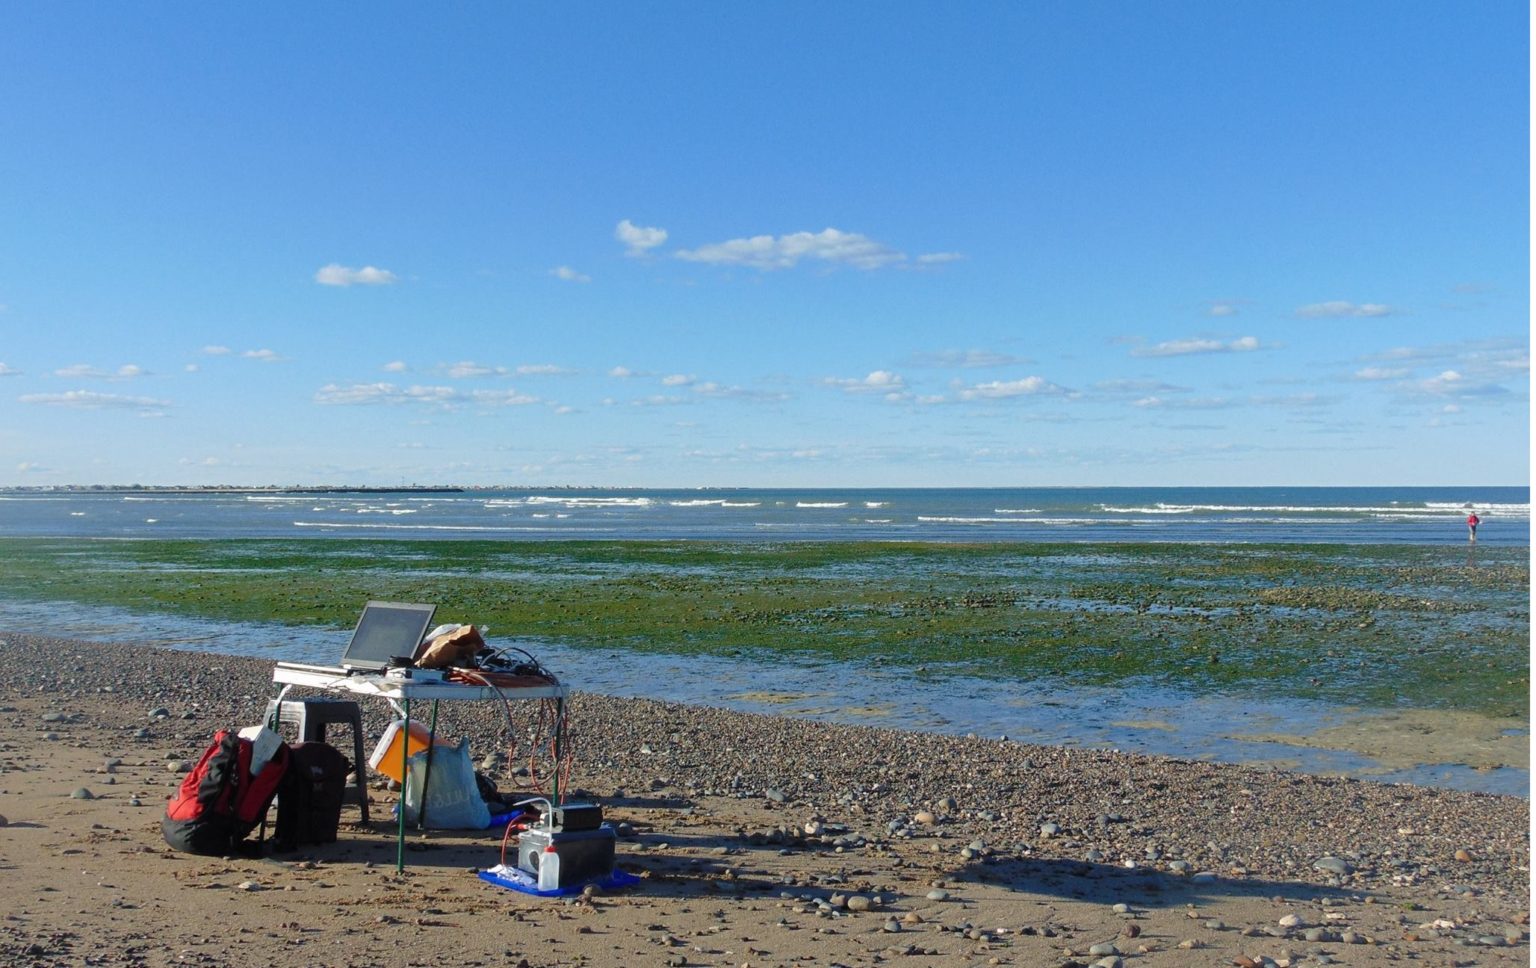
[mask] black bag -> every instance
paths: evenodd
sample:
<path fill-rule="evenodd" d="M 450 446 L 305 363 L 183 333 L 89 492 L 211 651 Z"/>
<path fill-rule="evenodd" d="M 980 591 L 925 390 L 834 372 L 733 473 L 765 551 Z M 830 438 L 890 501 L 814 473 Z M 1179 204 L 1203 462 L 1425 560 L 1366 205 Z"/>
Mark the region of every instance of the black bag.
<path fill-rule="evenodd" d="M 349 760 L 331 745 L 321 742 L 306 742 L 291 745 L 288 768 L 279 790 L 274 850 L 283 852 L 295 850 L 301 845 L 335 843 L 347 777 L 352 768 Z"/>
<path fill-rule="evenodd" d="M 162 833 L 168 844 L 180 851 L 215 856 L 246 852 L 245 838 L 264 818 L 287 773 L 290 749 L 281 743 L 258 775 L 251 772 L 253 744 L 230 730 L 219 730 L 193 770 L 184 777 L 162 820 Z"/>

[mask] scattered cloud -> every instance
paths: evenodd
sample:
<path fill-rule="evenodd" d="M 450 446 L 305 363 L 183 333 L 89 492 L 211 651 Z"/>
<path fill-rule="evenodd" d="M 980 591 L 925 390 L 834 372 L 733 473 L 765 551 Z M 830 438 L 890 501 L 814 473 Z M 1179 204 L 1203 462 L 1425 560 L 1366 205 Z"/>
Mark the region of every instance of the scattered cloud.
<path fill-rule="evenodd" d="M 608 376 L 621 379 L 627 379 L 639 375 L 627 367 L 621 366 L 614 366 L 608 372 Z"/>
<path fill-rule="evenodd" d="M 1237 315 L 1240 312 L 1238 303 L 1234 301 L 1224 300 L 1217 300 L 1209 303 L 1207 311 L 1208 315 L 1214 317 L 1228 317 Z"/>
<path fill-rule="evenodd" d="M 720 384 L 712 381 L 694 383 L 691 388 L 695 394 L 708 398 L 721 399 L 732 399 L 765 402 L 780 402 L 790 399 L 790 394 L 780 391 L 768 391 Z"/>
<path fill-rule="evenodd" d="M 791 269 L 803 260 L 813 260 L 835 265 L 846 265 L 865 270 L 876 269 L 906 261 L 904 254 L 859 233 L 848 233 L 829 227 L 818 233 L 800 232 L 781 236 L 761 235 L 705 245 L 695 249 L 677 251 L 677 257 L 689 261 L 715 265 L 737 265 L 766 270 Z"/>
<path fill-rule="evenodd" d="M 1138 347 L 1131 350 L 1131 355 L 1138 357 L 1166 357 L 1188 355 L 1218 353 L 1247 352 L 1264 348 L 1258 339 L 1252 336 L 1245 336 L 1240 338 L 1224 341 L 1216 339 L 1200 338 L 1166 341 L 1150 347 Z"/>
<path fill-rule="evenodd" d="M 888 395 L 903 392 L 906 387 L 904 379 L 898 374 L 883 370 L 876 370 L 861 378 L 827 378 L 823 381 L 826 385 L 840 388 L 849 393 L 883 393 Z"/>
<path fill-rule="evenodd" d="M 248 350 L 241 352 L 242 358 L 250 359 L 265 363 L 273 363 L 283 361 L 282 357 L 274 351 L 269 349 L 263 348 L 264 349 Z"/>
<path fill-rule="evenodd" d="M 16 468 L 18 472 L 25 474 L 44 473 L 52 470 L 45 465 L 35 462 L 25 461 L 17 464 Z"/>
<path fill-rule="evenodd" d="M 617 224 L 614 234 L 615 238 L 626 246 L 626 256 L 637 257 L 646 255 L 653 249 L 665 243 L 668 237 L 667 231 L 661 228 L 637 226 L 627 219 L 623 219 Z"/>
<path fill-rule="evenodd" d="M 570 375 L 576 372 L 571 369 L 552 364 L 527 364 L 516 367 L 515 374 L 522 376 L 553 376 Z"/>
<path fill-rule="evenodd" d="M 385 364 L 381 369 L 385 372 L 397 373 L 404 372 L 408 369 L 407 364 L 403 361 L 396 360 Z"/>
<path fill-rule="evenodd" d="M 940 252 L 919 255 L 912 261 L 919 266 L 927 266 L 945 264 L 963 260 L 967 257 L 961 252 Z"/>
<path fill-rule="evenodd" d="M 1181 394 L 1190 392 L 1189 388 L 1178 386 L 1161 381 L 1145 379 L 1117 379 L 1097 382 L 1093 388 L 1098 391 L 1109 394 L 1126 394 L 1149 395 L 1176 393 Z"/>
<path fill-rule="evenodd" d="M 971 349 L 967 350 L 948 350 L 919 353 L 908 358 L 907 363 L 916 366 L 942 368 L 984 368 L 1031 364 L 1032 360 L 1028 358 L 985 350 Z"/>
<path fill-rule="evenodd" d="M 493 366 L 476 363 L 472 361 L 461 361 L 441 368 L 449 378 L 457 380 L 491 376 L 503 376 L 508 375 L 510 371 L 504 366 Z"/>
<path fill-rule="evenodd" d="M 1489 397 L 1506 395 L 1510 391 L 1496 384 L 1473 380 L 1457 370 L 1446 370 L 1434 376 L 1406 385 L 1402 388 L 1412 394 L 1436 397 L 1450 397 L 1462 399 L 1480 397 Z"/>
<path fill-rule="evenodd" d="M 84 363 L 69 366 L 54 371 L 54 376 L 71 379 L 87 379 L 124 380 L 147 375 L 147 371 L 135 364 L 126 364 L 113 371 L 103 370 Z"/>
<path fill-rule="evenodd" d="M 550 275 L 563 281 L 585 284 L 592 281 L 590 276 L 565 265 L 561 265 L 549 270 Z"/>
<path fill-rule="evenodd" d="M 372 266 L 355 269 L 332 262 L 318 270 L 313 277 L 317 284 L 339 287 L 349 287 L 355 285 L 377 286 L 394 284 L 399 279 L 393 272 Z"/>
<path fill-rule="evenodd" d="M 233 352 L 230 347 L 221 345 L 207 345 L 202 348 L 200 352 L 205 355 L 214 356 L 222 356 L 229 355 Z"/>
<path fill-rule="evenodd" d="M 1186 398 L 1172 399 L 1153 395 L 1134 401 L 1133 405 L 1139 408 L 1150 409 L 1211 410 L 1230 408 L 1234 402 L 1224 397 Z"/>
<path fill-rule="evenodd" d="M 1353 379 L 1361 381 L 1377 381 L 1396 380 L 1406 378 L 1411 371 L 1406 368 L 1400 368 L 1369 366 L 1358 370 L 1352 375 Z"/>
<path fill-rule="evenodd" d="M 687 386 L 694 382 L 695 378 L 691 375 L 677 374 L 671 374 L 663 377 L 661 381 L 662 385 L 669 387 Z"/>
<path fill-rule="evenodd" d="M 1050 395 L 1059 396 L 1070 395 L 1071 391 L 1036 375 L 1010 381 L 989 381 L 961 389 L 958 393 L 958 397 L 963 400 L 1003 399 L 1025 396 Z"/>
<path fill-rule="evenodd" d="M 466 404 L 501 406 L 525 405 L 542 402 L 538 398 L 512 390 L 478 390 L 465 392 L 453 387 L 416 385 L 401 387 L 385 382 L 345 385 L 329 384 L 319 389 L 314 396 L 314 402 L 324 405 L 390 405 L 415 404 L 450 408 Z"/>
<path fill-rule="evenodd" d="M 0 377 L 21 375 L 22 371 L 0 361 Z"/>
<path fill-rule="evenodd" d="M 120 409 L 135 410 L 145 415 L 158 415 L 171 405 L 169 401 L 152 398 L 101 393 L 83 390 L 73 390 L 62 393 L 22 395 L 19 399 L 25 403 L 76 409 Z"/>
<path fill-rule="evenodd" d="M 1390 315 L 1395 311 L 1390 307 L 1383 304 L 1368 303 L 1358 304 L 1347 301 L 1328 301 L 1302 306 L 1296 310 L 1296 315 L 1307 318 L 1348 317 L 1380 317 Z"/>

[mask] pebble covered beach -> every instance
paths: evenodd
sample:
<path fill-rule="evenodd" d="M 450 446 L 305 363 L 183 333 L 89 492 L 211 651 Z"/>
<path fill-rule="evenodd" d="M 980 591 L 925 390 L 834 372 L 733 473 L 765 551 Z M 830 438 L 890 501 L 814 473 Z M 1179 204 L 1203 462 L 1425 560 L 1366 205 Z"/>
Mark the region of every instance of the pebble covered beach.
<path fill-rule="evenodd" d="M 0 743 L 0 863 L 31 876 L 0 878 L 7 914 L 0 926 L 0 951 L 15 964 L 572 964 L 1016 964 L 1378 964 L 1405 959 L 1457 965 L 1529 963 L 1529 804 L 1526 799 L 1110 752 L 1033 746 L 997 737 L 952 737 L 761 716 L 699 706 L 577 693 L 570 703 L 571 790 L 599 802 L 622 831 L 618 865 L 642 877 L 637 887 L 611 895 L 553 902 L 488 887 L 468 873 L 498 861 L 499 832 L 413 832 L 406 874 L 395 875 L 391 792 L 375 783 L 371 824 L 344 808 L 341 840 L 292 859 L 222 860 L 177 854 L 165 846 L 157 827 L 166 797 L 217 728 L 255 723 L 273 691 L 270 661 L 12 634 L 0 636 L 0 658 L 10 672 L 0 689 L 6 732 Z M 444 705 L 444 727 L 462 736 L 502 790 L 527 782 L 507 750 L 507 716 L 496 703 Z M 387 722 L 383 703 L 364 703 L 368 750 Z M 231 909 L 240 945 L 206 925 L 221 904 Z M 256 910 L 238 900 L 242 886 L 262 893 Z"/>

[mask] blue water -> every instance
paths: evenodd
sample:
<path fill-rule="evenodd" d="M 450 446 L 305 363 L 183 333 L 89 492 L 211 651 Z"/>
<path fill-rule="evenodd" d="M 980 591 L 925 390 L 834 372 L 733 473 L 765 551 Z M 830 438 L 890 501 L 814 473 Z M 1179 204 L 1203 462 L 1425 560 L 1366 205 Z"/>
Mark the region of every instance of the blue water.
<path fill-rule="evenodd" d="M 1526 546 L 1530 536 L 1529 487 L 821 489 L 491 489 L 446 493 L 396 492 L 339 493 L 245 492 L 0 491 L 0 535 L 193 538 L 288 537 L 500 538 L 507 540 L 592 539 L 824 540 L 1256 542 L 1432 545 L 1466 541 L 1465 517 L 1474 509 L 1483 520 L 1478 536 L 1480 545 Z"/>

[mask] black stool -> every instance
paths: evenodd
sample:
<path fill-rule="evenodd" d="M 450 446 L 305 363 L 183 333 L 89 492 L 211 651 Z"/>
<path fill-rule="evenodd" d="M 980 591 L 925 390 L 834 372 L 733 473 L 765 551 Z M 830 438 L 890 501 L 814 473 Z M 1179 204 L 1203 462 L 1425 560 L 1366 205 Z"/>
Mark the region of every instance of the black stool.
<path fill-rule="evenodd" d="M 280 731 L 281 724 L 286 723 L 297 726 L 301 742 L 324 742 L 326 725 L 332 723 L 350 724 L 353 732 L 354 748 L 353 762 L 355 785 L 344 792 L 343 802 L 355 803 L 360 806 L 362 823 L 369 822 L 368 799 L 366 784 L 366 762 L 363 757 L 363 732 L 360 705 L 354 701 L 317 697 L 307 697 L 296 699 L 274 700 L 269 702 L 264 720 L 265 725 Z"/>

